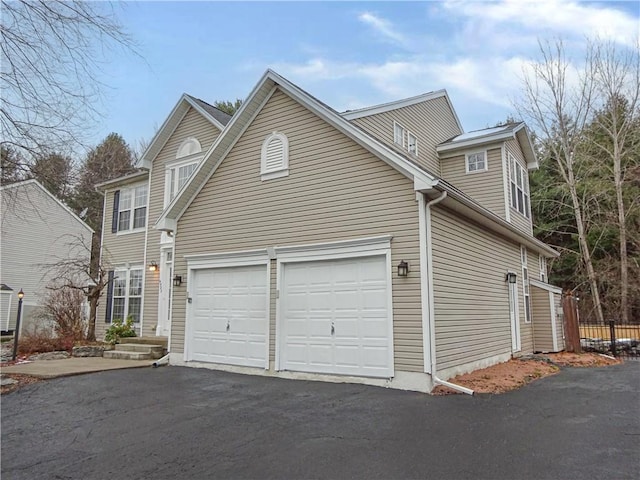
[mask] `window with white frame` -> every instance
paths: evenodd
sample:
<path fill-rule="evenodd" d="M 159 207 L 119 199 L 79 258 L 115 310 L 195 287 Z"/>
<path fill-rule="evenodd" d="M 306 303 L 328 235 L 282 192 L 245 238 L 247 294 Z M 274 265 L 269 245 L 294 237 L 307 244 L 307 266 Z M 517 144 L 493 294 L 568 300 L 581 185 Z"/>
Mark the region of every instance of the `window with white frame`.
<path fill-rule="evenodd" d="M 404 149 L 405 145 L 406 129 L 398 123 L 394 121 L 394 143 L 398 145 Z"/>
<path fill-rule="evenodd" d="M 530 218 L 530 203 L 528 177 L 526 170 L 515 158 L 511 153 L 508 153 L 510 169 L 509 170 L 511 193 L 511 207 L 528 218 Z"/>
<path fill-rule="evenodd" d="M 143 268 L 133 268 L 131 269 L 119 269 L 114 272 L 112 287 L 112 301 L 111 320 L 120 320 L 124 321 L 130 316 L 136 324 L 140 322 L 142 300 Z"/>
<path fill-rule="evenodd" d="M 525 246 L 521 246 L 521 258 L 523 278 L 523 290 L 525 313 L 525 322 L 530 324 L 532 316 L 531 308 L 530 289 L 529 275 L 527 261 L 527 250 Z"/>
<path fill-rule="evenodd" d="M 186 163 L 173 164 L 169 164 L 166 170 L 166 182 L 165 203 L 165 207 L 171 201 L 187 182 L 190 177 L 196 169 L 198 165 L 198 161 L 192 160 Z"/>
<path fill-rule="evenodd" d="M 124 188 L 119 191 L 118 210 L 118 217 L 117 232 L 124 232 L 144 228 L 146 224 L 147 206 L 148 192 L 147 185 L 145 184 L 128 188 Z"/>
<path fill-rule="evenodd" d="M 472 173 L 482 171 L 486 171 L 488 167 L 486 159 L 486 152 L 484 151 L 469 153 L 465 155 L 466 163 L 466 173 Z"/>
<path fill-rule="evenodd" d="M 408 152 L 416 156 L 418 155 L 418 139 L 413 133 L 409 132 L 407 134 L 407 146 Z"/>
<path fill-rule="evenodd" d="M 289 172 L 289 151 L 288 138 L 284 134 L 277 132 L 273 132 L 264 140 L 261 151 L 261 174 L 262 180 L 266 180 L 281 177 L 288 176 Z"/>
<path fill-rule="evenodd" d="M 546 283 L 547 281 L 547 266 L 545 257 L 541 255 L 539 255 L 539 262 L 540 280 Z"/>

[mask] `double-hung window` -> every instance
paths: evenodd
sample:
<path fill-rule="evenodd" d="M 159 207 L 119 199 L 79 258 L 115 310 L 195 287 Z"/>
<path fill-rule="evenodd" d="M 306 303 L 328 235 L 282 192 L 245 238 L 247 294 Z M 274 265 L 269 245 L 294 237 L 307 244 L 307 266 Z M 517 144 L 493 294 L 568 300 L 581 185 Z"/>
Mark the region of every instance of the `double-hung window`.
<path fill-rule="evenodd" d="M 517 162 L 513 155 L 509 152 L 509 169 L 511 193 L 511 207 L 513 208 L 526 217 L 530 219 L 530 203 L 528 177 L 525 168 Z"/>
<path fill-rule="evenodd" d="M 394 121 L 393 125 L 393 129 L 394 143 L 414 156 L 418 156 L 418 139 L 416 135 L 398 123 Z"/>
<path fill-rule="evenodd" d="M 111 310 L 109 320 L 120 320 L 124 321 L 130 316 L 136 324 L 140 322 L 142 298 L 143 270 L 141 268 L 115 270 L 113 274 L 113 280 L 110 286 L 109 291 L 111 298 L 107 303 L 111 305 Z"/>
<path fill-rule="evenodd" d="M 406 129 L 398 123 L 394 122 L 394 143 L 399 146 L 403 148 L 404 148 L 406 144 L 405 141 L 406 133 Z"/>
<path fill-rule="evenodd" d="M 147 206 L 147 199 L 148 197 L 147 184 L 137 186 L 120 190 L 118 194 L 117 215 L 117 232 L 130 231 L 136 229 L 144 228 L 146 224 Z"/>

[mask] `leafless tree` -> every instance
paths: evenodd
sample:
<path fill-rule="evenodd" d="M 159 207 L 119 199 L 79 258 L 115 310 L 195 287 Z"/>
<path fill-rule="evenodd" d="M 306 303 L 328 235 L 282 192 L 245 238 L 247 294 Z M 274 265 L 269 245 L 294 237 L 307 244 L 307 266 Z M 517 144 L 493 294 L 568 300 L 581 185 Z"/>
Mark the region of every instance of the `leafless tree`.
<path fill-rule="evenodd" d="M 0 85 L 3 100 L 0 106 L 0 121 L 2 132 L 1 146 L 12 148 L 24 162 L 32 162 L 37 156 L 49 151 L 64 151 L 73 146 L 84 145 L 89 128 L 99 116 L 99 106 L 104 91 L 100 68 L 107 59 L 110 49 L 117 48 L 134 53 L 132 41 L 124 32 L 117 19 L 113 4 L 100 2 L 49 0 L 1 0 Z"/>
<path fill-rule="evenodd" d="M 541 61 L 533 64 L 531 72 L 525 72 L 524 81 L 524 97 L 517 105 L 518 111 L 540 135 L 550 140 L 546 144 L 548 156 L 557 162 L 559 171 L 569 190 L 581 254 L 586 271 L 596 314 L 599 321 L 604 319 L 596 275 L 588 242 L 582 202 L 577 188 L 576 167 L 576 155 L 580 155 L 584 145 L 583 131 L 591 117 L 593 96 L 595 91 L 595 65 L 593 59 L 593 46 L 587 49 L 586 60 L 581 68 L 574 66 L 566 56 L 565 48 L 561 39 L 554 42 L 540 43 Z"/>
<path fill-rule="evenodd" d="M 627 248 L 628 237 L 627 232 L 627 217 L 623 187 L 633 172 L 624 168 L 623 159 L 629 155 L 633 155 L 634 143 L 639 140 L 640 114 L 640 44 L 634 49 L 618 49 L 612 41 L 602 41 L 595 45 L 593 60 L 595 72 L 595 85 L 597 94 L 606 101 L 606 109 L 594 117 L 595 127 L 604 135 L 589 135 L 588 139 L 601 157 L 606 160 L 600 164 L 611 172 L 615 188 L 619 234 L 620 276 L 620 314 L 623 322 L 629 322 L 629 262 Z M 629 205 L 632 209 L 638 205 Z"/>

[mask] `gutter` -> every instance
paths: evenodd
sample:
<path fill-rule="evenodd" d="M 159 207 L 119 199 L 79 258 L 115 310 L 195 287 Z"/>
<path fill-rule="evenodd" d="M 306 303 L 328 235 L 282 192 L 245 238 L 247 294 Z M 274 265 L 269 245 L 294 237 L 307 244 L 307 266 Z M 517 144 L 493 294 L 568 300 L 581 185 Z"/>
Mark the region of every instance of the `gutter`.
<path fill-rule="evenodd" d="M 441 379 L 437 377 L 436 345 L 435 336 L 435 310 L 434 301 L 433 278 L 432 246 L 431 223 L 431 207 L 443 201 L 447 196 L 447 191 L 443 191 L 440 196 L 427 202 L 425 206 L 426 224 L 427 262 L 428 284 L 429 323 L 431 346 L 430 350 L 431 354 L 431 374 L 434 385 L 442 385 L 465 394 L 473 395 L 474 391 L 468 388 Z"/>

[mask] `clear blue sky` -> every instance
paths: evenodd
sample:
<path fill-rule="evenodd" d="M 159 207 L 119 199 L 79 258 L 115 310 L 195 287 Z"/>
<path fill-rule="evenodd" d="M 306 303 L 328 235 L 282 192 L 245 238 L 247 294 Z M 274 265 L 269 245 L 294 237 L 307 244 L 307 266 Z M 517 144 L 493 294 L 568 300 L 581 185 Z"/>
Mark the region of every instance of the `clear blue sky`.
<path fill-rule="evenodd" d="M 267 68 L 271 68 L 339 111 L 386 102 L 446 87 L 466 131 L 497 123 L 513 112 L 512 102 L 519 92 L 521 68 L 537 56 L 537 40 L 562 37 L 577 60 L 588 36 L 599 35 L 628 46 L 638 34 L 640 18 L 638 1 L 623 2 L 515 1 L 490 2 L 467 1 L 413 2 L 143 2 L 121 4 L 116 11 L 144 60 L 127 53 L 114 54 L 103 67 L 103 82 L 108 85 L 107 100 L 101 108 L 103 116 L 94 138 L 96 143 L 112 131 L 119 133 L 133 146 L 141 139 L 150 139 L 184 91 L 206 101 L 244 99 Z"/>

